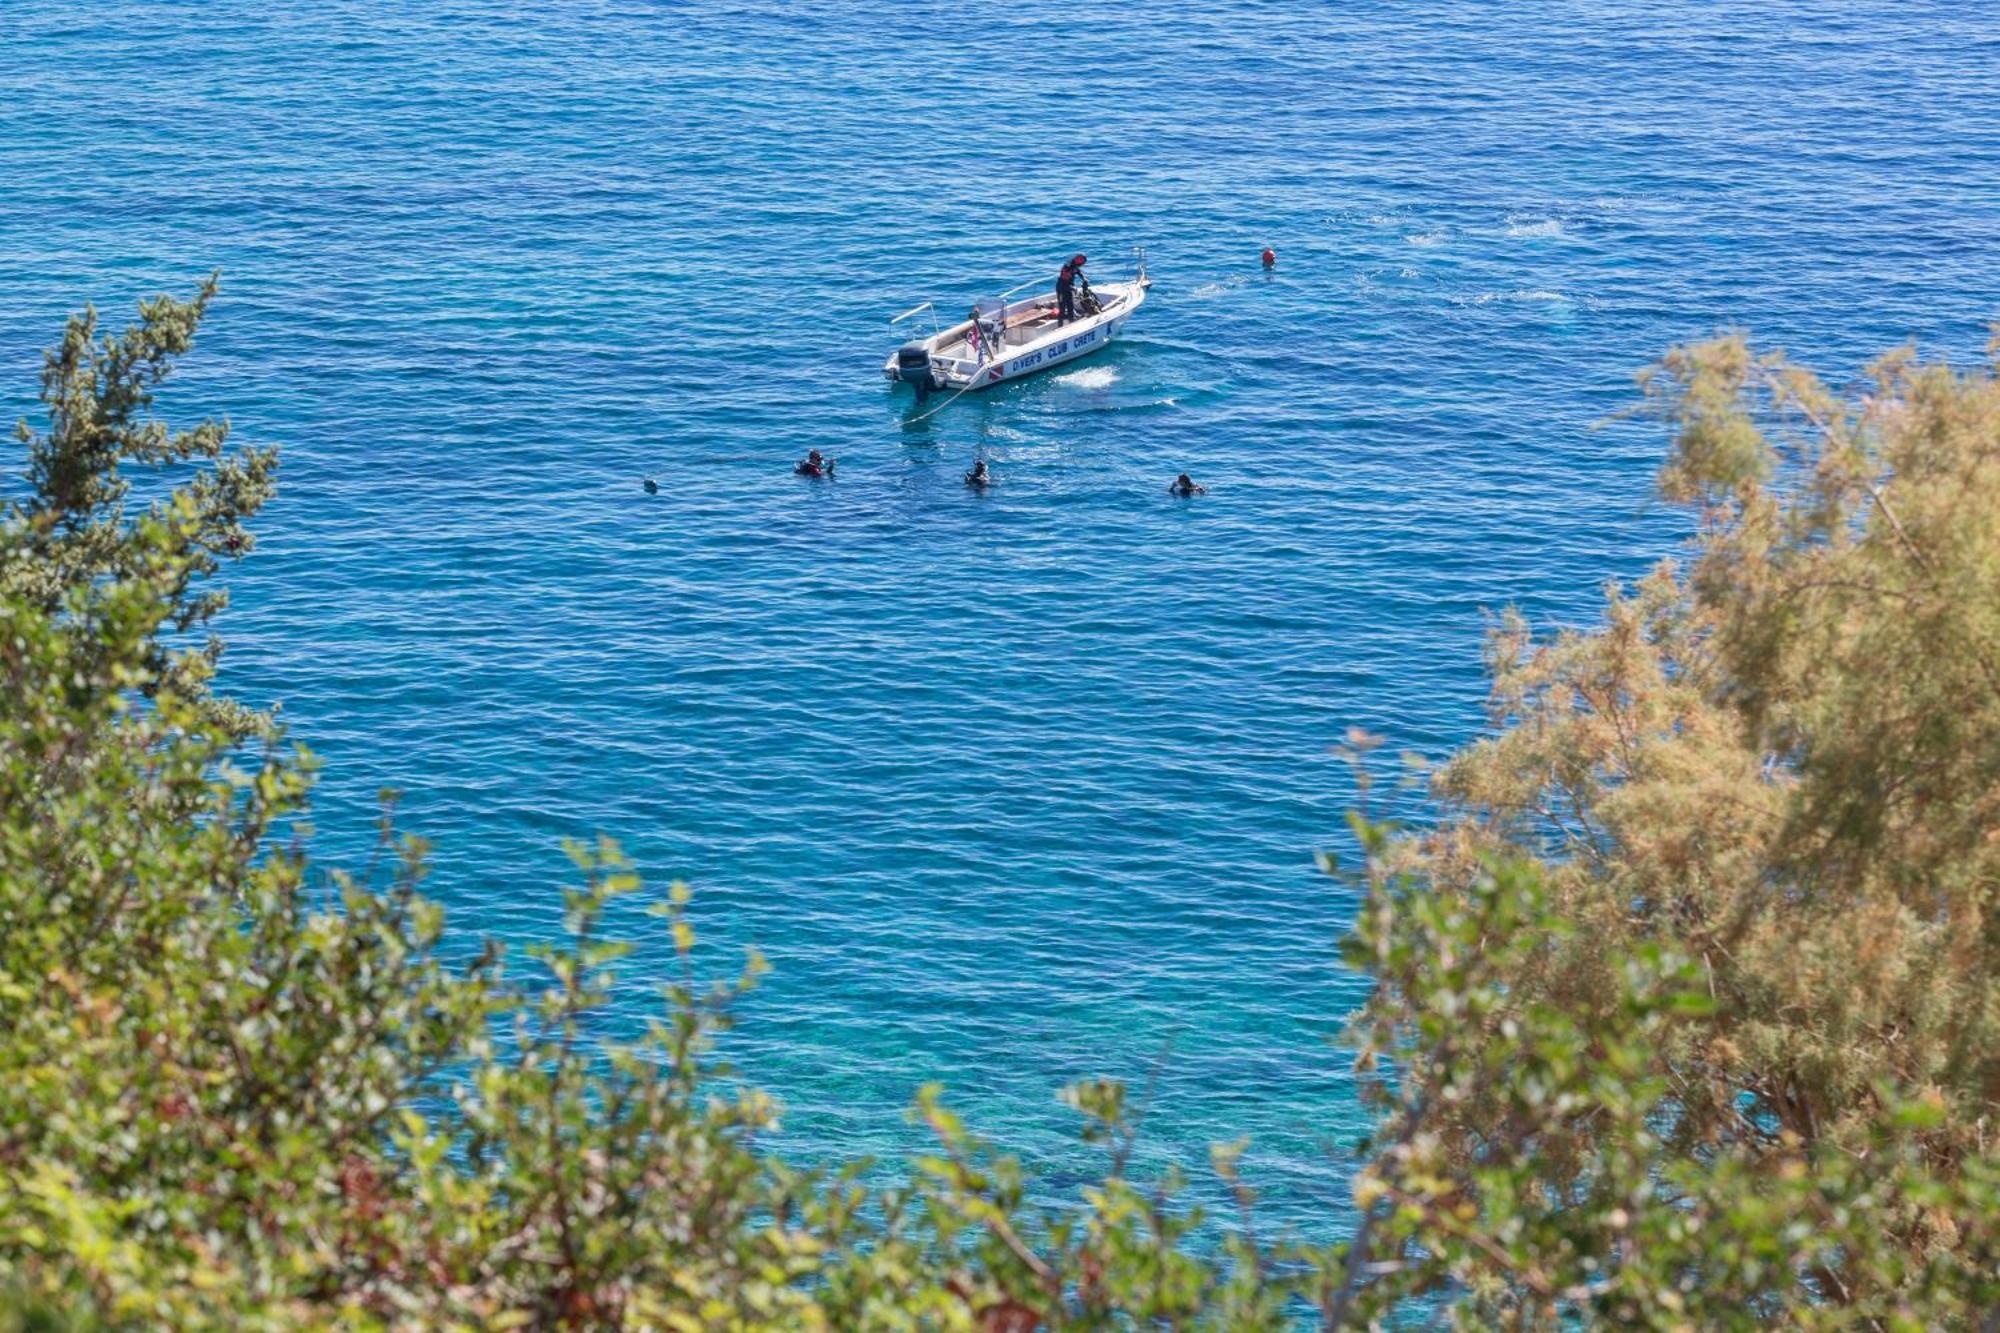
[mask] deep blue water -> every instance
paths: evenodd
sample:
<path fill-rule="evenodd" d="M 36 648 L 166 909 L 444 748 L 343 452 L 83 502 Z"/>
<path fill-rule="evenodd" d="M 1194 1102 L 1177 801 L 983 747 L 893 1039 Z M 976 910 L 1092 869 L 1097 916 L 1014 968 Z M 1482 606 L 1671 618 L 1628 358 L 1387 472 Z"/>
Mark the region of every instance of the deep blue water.
<path fill-rule="evenodd" d="M 1351 725 L 1436 755 L 1480 726 L 1482 610 L 1516 602 L 1542 623 L 1590 618 L 1603 579 L 1635 575 L 1682 540 L 1684 519 L 1649 500 L 1658 425 L 1605 419 L 1634 400 L 1632 372 L 1671 343 L 1736 324 L 1845 380 L 1896 342 L 1969 362 L 2000 308 L 2000 11 L 1980 4 L 1418 4 L 718 5 L 9 0 L 0 5 L 0 411 L 29 412 L 39 351 L 85 299 L 112 312 L 220 266 L 225 293 L 166 410 L 227 412 L 243 439 L 283 445 L 286 466 L 254 557 L 234 572 L 224 685 L 284 714 L 327 764 L 317 817 L 325 853 L 357 860 L 383 784 L 406 790 L 405 823 L 436 841 L 435 889 L 461 928 L 530 941 L 556 928 L 563 834 L 613 834 L 656 880 L 689 878 L 715 968 L 755 940 L 776 964 L 730 1049 L 789 1105 L 787 1149 L 803 1157 L 910 1146 L 902 1111 L 921 1080 L 944 1078 L 975 1122 L 1026 1150 L 1073 1162 L 1055 1086 L 1091 1072 L 1156 1078 L 1149 1141 L 1184 1159 L 1241 1132 L 1276 1213 L 1321 1230 L 1345 1208 L 1343 1143 L 1361 1124 L 1344 1058 L 1325 1044 L 1364 988 L 1335 955 L 1352 896 L 1312 868 L 1354 795 L 1333 747 Z M 916 428 L 878 376 L 894 313 L 933 295 L 951 309 L 1089 250 L 1093 274 L 1117 275 L 1132 243 L 1148 244 L 1157 287 L 1121 345 L 1085 365 L 964 402 Z M 809 446 L 841 458 L 833 485 L 788 475 Z M 1000 478 L 987 496 L 959 484 L 979 452 Z M 1212 488 L 1191 504 L 1163 492 L 1183 467 Z M 657 948 L 636 960 L 630 1013 L 645 1005 Z"/>

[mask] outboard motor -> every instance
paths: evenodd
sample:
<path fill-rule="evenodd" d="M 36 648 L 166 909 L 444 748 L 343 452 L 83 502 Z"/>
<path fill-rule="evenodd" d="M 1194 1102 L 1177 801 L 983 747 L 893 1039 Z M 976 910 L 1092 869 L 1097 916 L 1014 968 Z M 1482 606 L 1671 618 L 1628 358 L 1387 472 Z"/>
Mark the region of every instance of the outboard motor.
<path fill-rule="evenodd" d="M 904 344 L 897 352 L 897 380 L 914 385 L 917 403 L 923 403 L 935 388 L 940 387 L 931 360 L 930 351 L 924 342 L 919 340 Z"/>

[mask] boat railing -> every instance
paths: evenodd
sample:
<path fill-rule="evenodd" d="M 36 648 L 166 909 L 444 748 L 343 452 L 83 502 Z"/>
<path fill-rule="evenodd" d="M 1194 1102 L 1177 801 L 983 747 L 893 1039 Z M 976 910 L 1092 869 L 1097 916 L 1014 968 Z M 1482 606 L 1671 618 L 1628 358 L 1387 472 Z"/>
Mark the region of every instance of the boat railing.
<path fill-rule="evenodd" d="M 1036 286 L 1044 280 L 1040 278 L 1032 278 L 1000 294 L 997 299 L 1004 300 L 1032 287 Z"/>
<path fill-rule="evenodd" d="M 916 315 L 929 311 L 933 319 L 934 336 L 939 332 L 939 328 L 934 303 L 928 300 L 892 318 L 889 322 L 893 324 L 899 323 Z"/>
<path fill-rule="evenodd" d="M 979 308 L 991 301 L 997 301 L 1005 308 L 1010 299 L 1023 292 L 1049 282 L 1045 276 L 1038 276 L 1024 281 L 992 297 L 980 298 L 974 302 L 974 308 Z M 934 301 L 926 301 L 893 318 L 890 323 L 898 323 L 927 311 L 931 314 L 935 335 L 940 328 Z M 1134 280 L 1144 285 L 1146 281 L 1144 247 L 1134 247 L 1137 264 L 1137 271 Z"/>

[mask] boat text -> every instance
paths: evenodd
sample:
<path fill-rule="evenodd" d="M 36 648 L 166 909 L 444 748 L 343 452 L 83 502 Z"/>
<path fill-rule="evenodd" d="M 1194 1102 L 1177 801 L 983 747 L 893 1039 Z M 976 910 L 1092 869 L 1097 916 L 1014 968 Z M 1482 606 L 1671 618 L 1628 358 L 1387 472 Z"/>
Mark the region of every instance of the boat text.
<path fill-rule="evenodd" d="M 1007 368 L 1009 373 L 1019 373 L 1039 365 L 1046 361 L 1052 362 L 1064 356 L 1081 350 L 1095 340 L 1096 330 L 1091 330 L 1011 362 Z"/>

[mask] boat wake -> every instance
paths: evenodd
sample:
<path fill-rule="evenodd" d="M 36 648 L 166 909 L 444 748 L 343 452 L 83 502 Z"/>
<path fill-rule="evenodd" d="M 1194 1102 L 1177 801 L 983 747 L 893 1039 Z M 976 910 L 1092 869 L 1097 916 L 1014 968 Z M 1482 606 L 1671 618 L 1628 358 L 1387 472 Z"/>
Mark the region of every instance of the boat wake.
<path fill-rule="evenodd" d="M 1092 366 L 1054 377 L 1055 383 L 1082 389 L 1105 389 L 1116 383 L 1119 377 L 1116 368 L 1108 366 Z"/>
<path fill-rule="evenodd" d="M 1226 279 L 1203 284 L 1193 289 L 1188 295 L 1190 300 L 1208 300 L 1227 294 L 1242 287 L 1251 279 L 1246 275 L 1237 275 Z"/>
<path fill-rule="evenodd" d="M 1517 289 L 1503 292 L 1486 291 L 1468 297 L 1456 296 L 1451 297 L 1454 303 L 1464 306 L 1484 306 L 1498 302 L 1507 303 L 1542 303 L 1560 305 L 1571 305 L 1578 304 L 1576 299 L 1563 292 L 1545 289 Z"/>

